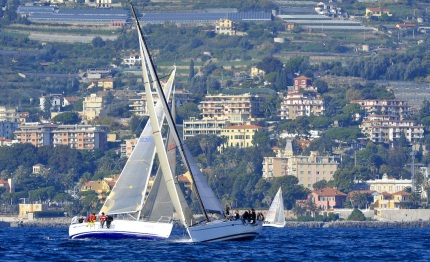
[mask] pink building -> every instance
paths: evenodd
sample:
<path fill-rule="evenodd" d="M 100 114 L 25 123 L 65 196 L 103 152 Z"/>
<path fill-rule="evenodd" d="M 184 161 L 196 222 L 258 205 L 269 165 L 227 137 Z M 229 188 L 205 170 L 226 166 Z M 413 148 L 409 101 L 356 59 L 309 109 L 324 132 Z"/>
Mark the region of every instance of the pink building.
<path fill-rule="evenodd" d="M 317 207 L 322 210 L 327 210 L 335 208 L 340 208 L 344 207 L 344 204 L 346 200 L 347 194 L 344 193 L 335 189 L 328 187 L 322 189 L 313 191 L 310 195 L 311 200 L 315 203 L 316 207 Z"/>

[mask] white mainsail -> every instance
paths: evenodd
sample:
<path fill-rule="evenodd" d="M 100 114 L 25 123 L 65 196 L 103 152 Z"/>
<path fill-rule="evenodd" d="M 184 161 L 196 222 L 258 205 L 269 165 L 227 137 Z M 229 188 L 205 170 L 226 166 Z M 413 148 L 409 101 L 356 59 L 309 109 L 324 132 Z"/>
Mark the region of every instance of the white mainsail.
<path fill-rule="evenodd" d="M 268 212 L 268 213 L 265 219 L 265 226 L 276 226 L 283 227 L 285 224 L 285 217 L 283 199 L 282 194 L 282 190 L 280 187 L 279 189 L 273 200 Z"/>
<path fill-rule="evenodd" d="M 142 208 L 143 201 L 145 196 L 149 178 L 151 173 L 155 154 L 155 145 L 152 136 L 151 120 L 148 120 L 133 151 L 130 156 L 115 185 L 105 202 L 100 212 L 103 212 L 111 214 L 132 213 L 139 212 Z M 165 116 L 160 99 L 155 106 L 156 116 L 160 124 L 163 122 Z M 175 67 L 165 86 L 166 93 L 170 96 L 173 86 L 173 82 L 176 71 Z"/>

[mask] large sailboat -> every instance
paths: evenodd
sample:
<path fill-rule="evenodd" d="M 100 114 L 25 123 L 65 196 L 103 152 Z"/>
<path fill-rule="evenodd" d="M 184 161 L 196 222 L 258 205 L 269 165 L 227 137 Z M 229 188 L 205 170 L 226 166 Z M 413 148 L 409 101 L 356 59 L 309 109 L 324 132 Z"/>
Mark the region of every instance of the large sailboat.
<path fill-rule="evenodd" d="M 89 238 L 93 237 L 102 238 L 133 238 L 156 239 L 165 239 L 170 236 L 173 226 L 173 207 L 165 184 L 162 178 L 161 169 L 158 170 L 152 187 L 146 199 L 148 183 L 153 168 L 155 153 L 155 145 L 152 136 L 152 122 L 160 125 L 163 123 L 165 116 L 161 101 L 158 101 L 155 107 L 155 113 L 157 121 L 149 120 L 143 130 L 133 151 L 123 169 L 118 180 L 106 200 L 99 213 L 103 213 L 111 215 L 115 217 L 109 228 L 105 226 L 101 228 L 100 222 L 90 223 L 79 223 L 78 217 L 74 217 L 69 228 L 69 238 Z M 165 86 L 168 98 L 172 90 L 176 68 L 175 68 Z"/>
<path fill-rule="evenodd" d="M 169 165 L 166 151 L 163 145 L 163 139 L 161 135 L 160 125 L 156 124 L 152 125 L 153 136 L 164 179 L 175 210 L 181 222 L 185 227 L 190 237 L 193 242 L 203 242 L 229 240 L 249 240 L 253 239 L 261 232 L 262 226 L 261 220 L 252 224 L 242 222 L 242 220 L 230 220 L 225 217 L 223 207 L 213 191 L 209 186 L 205 178 L 188 149 L 181 139 L 173 119 L 166 97 L 162 89 L 143 35 L 133 4 L 131 4 L 132 11 L 135 18 L 139 36 L 139 41 L 141 49 L 141 56 L 148 58 L 147 67 L 142 67 L 143 72 L 143 76 L 151 76 L 151 81 L 145 78 L 145 91 L 148 98 L 148 111 L 152 122 L 155 123 L 157 119 L 152 101 L 152 93 L 150 83 L 152 83 L 158 94 L 159 98 L 163 104 L 167 122 L 175 143 L 167 146 L 170 150 L 177 149 L 181 156 L 183 162 L 190 174 L 193 191 L 196 195 L 201 212 L 200 216 L 194 216 Z"/>
<path fill-rule="evenodd" d="M 285 227 L 285 217 L 283 199 L 282 194 L 282 190 L 280 187 L 272 202 L 267 215 L 264 221 L 263 226 L 272 227 L 276 227 L 280 228 Z"/>

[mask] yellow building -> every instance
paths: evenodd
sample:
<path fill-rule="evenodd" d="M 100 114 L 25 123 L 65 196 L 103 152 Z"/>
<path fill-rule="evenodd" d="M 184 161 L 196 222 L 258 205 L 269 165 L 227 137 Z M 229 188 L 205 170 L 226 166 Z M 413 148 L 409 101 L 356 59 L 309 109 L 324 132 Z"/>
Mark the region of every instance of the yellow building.
<path fill-rule="evenodd" d="M 114 89 L 114 82 L 112 78 L 105 78 L 107 79 L 102 79 L 95 81 L 92 82 L 88 87 L 88 89 L 90 89 L 97 86 L 103 89 L 103 91 L 112 90 Z"/>
<path fill-rule="evenodd" d="M 258 67 L 254 66 L 250 68 L 251 72 L 250 70 L 250 77 L 256 77 L 260 76 L 264 77 L 265 73 L 265 71 L 257 68 Z"/>
<path fill-rule="evenodd" d="M 96 192 L 98 194 L 106 193 L 110 191 L 111 190 L 107 180 L 99 180 L 97 181 L 90 181 L 85 184 L 81 189 L 81 191 L 88 191 L 92 190 Z"/>
<path fill-rule="evenodd" d="M 222 17 L 220 20 L 215 23 L 215 33 L 217 34 L 236 35 L 235 25 L 233 21 L 228 19 L 223 19 Z"/>
<path fill-rule="evenodd" d="M 262 127 L 255 125 L 241 125 L 237 126 L 234 126 L 226 127 L 221 130 L 221 136 L 226 138 L 227 142 L 224 145 L 224 147 L 235 147 L 244 148 L 254 146 L 252 142 L 254 136 L 256 132 L 262 130 Z"/>
<path fill-rule="evenodd" d="M 385 14 L 390 17 L 392 16 L 390 9 L 374 8 L 366 8 L 365 14 L 366 18 L 375 17 L 380 17 L 384 14 Z"/>
<path fill-rule="evenodd" d="M 22 218 L 33 218 L 34 211 L 35 212 L 39 212 L 44 211 L 46 210 L 48 206 L 44 204 L 19 204 L 19 217 Z"/>
<path fill-rule="evenodd" d="M 85 99 L 83 102 L 83 116 L 85 119 L 90 121 L 103 114 L 104 114 L 105 109 L 104 111 L 103 97 L 99 96 L 96 94 L 91 94 L 89 97 L 85 97 Z"/>
<path fill-rule="evenodd" d="M 400 209 L 406 206 L 410 202 L 411 198 L 411 194 L 407 192 L 403 191 L 399 191 L 391 194 L 387 192 L 383 192 L 378 195 L 378 199 L 375 203 L 375 210 L 376 208 L 387 209 Z"/>
<path fill-rule="evenodd" d="M 125 140 L 125 144 L 121 144 L 121 157 L 125 157 L 129 158 L 136 145 L 137 144 L 139 139 L 137 138 L 132 138 L 134 139 L 129 139 Z"/>

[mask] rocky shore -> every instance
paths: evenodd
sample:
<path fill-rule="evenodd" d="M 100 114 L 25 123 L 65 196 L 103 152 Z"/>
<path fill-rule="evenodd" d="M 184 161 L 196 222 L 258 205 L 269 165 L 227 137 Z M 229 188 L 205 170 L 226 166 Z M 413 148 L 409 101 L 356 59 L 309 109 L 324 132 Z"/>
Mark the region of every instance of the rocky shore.
<path fill-rule="evenodd" d="M 72 218 L 43 218 L 45 219 L 29 220 L 23 220 L 23 226 L 26 227 L 68 227 L 70 223 L 71 219 Z"/>
<path fill-rule="evenodd" d="M 388 228 L 392 227 L 397 228 L 430 228 L 430 221 L 419 221 L 397 222 L 392 222 L 370 221 L 346 221 L 324 222 L 300 222 L 290 221 L 292 222 L 287 222 L 285 227 L 294 228 Z"/>

